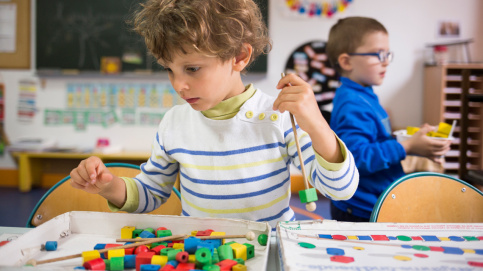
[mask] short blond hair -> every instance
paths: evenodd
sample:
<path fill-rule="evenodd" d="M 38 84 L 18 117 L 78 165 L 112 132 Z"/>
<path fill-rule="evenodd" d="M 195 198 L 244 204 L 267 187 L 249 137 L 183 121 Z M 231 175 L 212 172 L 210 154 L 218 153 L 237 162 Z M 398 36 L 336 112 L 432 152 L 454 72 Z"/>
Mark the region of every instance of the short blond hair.
<path fill-rule="evenodd" d="M 327 44 L 326 45 L 326 52 L 333 67 L 340 73 L 342 72 L 338 62 L 338 58 L 341 54 L 348 53 L 354 53 L 357 48 L 362 45 L 364 37 L 368 34 L 375 32 L 379 32 L 388 33 L 385 27 L 375 19 L 366 17 L 348 17 L 343 19 L 339 19 L 337 23 L 331 27 Z"/>
<path fill-rule="evenodd" d="M 253 50 L 249 65 L 261 54 L 267 54 L 271 49 L 271 41 L 268 36 L 268 31 L 261 14 L 259 7 L 251 0 L 149 0 L 141 5 L 141 9 L 135 12 L 132 21 L 135 31 L 143 36 L 148 49 L 156 59 L 165 62 L 171 62 L 175 52 L 186 53 L 191 50 L 209 56 L 215 56 L 224 61 L 231 59 L 241 53 L 243 42 L 251 45 Z"/>

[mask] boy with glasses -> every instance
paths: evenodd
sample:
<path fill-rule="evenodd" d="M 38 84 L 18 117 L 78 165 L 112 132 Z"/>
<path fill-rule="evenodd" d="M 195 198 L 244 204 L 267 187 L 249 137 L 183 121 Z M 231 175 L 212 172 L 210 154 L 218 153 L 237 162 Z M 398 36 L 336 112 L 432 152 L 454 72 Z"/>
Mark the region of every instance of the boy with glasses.
<path fill-rule="evenodd" d="M 341 76 L 341 86 L 337 89 L 333 104 L 330 124 L 332 129 L 346 144 L 349 150 L 353 153 L 360 175 L 360 180 L 358 188 L 354 196 L 349 201 L 331 201 L 331 214 L 333 219 L 340 221 L 347 221 L 360 222 L 369 221 L 372 210 L 380 194 L 392 183 L 405 174 L 401 165 L 407 154 L 413 154 L 426 157 L 440 163 L 441 158 L 450 148 L 450 141 L 436 140 L 425 135 L 435 128 L 426 124 L 408 140 L 400 143 L 391 136 L 391 127 L 388 115 L 379 102 L 378 97 L 374 92 L 372 86 L 382 84 L 387 68 L 393 57 L 393 53 L 389 51 L 389 43 L 388 32 L 382 24 L 372 18 L 358 17 L 350 17 L 340 20 L 331 28 L 326 49 L 329 59 Z"/>

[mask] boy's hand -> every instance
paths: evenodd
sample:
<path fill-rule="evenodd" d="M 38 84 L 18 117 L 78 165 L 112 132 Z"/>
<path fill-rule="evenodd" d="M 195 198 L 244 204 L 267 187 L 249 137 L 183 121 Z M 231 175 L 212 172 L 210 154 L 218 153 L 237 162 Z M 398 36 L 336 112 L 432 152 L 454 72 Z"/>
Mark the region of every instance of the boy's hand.
<path fill-rule="evenodd" d="M 112 180 L 113 176 L 105 166 L 100 158 L 92 156 L 80 162 L 79 166 L 71 171 L 70 175 L 71 177 L 71 183 L 72 187 L 83 190 L 89 193 L 98 194 L 104 191 L 108 187 Z"/>
<path fill-rule="evenodd" d="M 435 127 L 431 126 L 427 124 L 424 124 L 419 131 L 414 134 L 411 138 L 405 141 L 401 142 L 402 145 L 408 154 L 413 154 L 426 157 L 435 162 L 439 163 L 441 162 L 441 158 L 446 152 L 450 150 L 451 140 L 440 140 L 432 138 L 426 135 L 429 132 L 435 130 Z"/>
<path fill-rule="evenodd" d="M 294 74 L 288 74 L 279 81 L 276 88 L 281 90 L 273 105 L 273 109 L 282 112 L 289 111 L 295 118 L 300 128 L 310 134 L 315 133 L 322 128 L 331 129 L 323 117 L 318 106 L 314 93 L 310 85 L 298 76 Z"/>

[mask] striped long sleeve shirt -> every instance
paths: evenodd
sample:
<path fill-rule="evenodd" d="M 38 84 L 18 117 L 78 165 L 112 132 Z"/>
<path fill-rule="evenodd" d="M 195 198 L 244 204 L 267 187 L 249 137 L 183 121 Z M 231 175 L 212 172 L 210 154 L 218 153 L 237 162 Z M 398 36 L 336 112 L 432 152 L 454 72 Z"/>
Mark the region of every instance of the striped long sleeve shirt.
<path fill-rule="evenodd" d="M 134 178 L 126 181 L 134 188 L 138 202 L 123 210 L 140 213 L 153 211 L 169 198 L 177 176 L 180 175 L 182 214 L 186 216 L 232 218 L 268 222 L 274 228 L 278 221 L 290 221 L 295 219 L 293 210 L 289 207 L 290 193 L 290 163 L 301 169 L 289 114 L 271 110 L 275 99 L 260 91 L 256 91 L 241 107 L 238 113 L 230 119 L 216 120 L 205 117 L 201 112 L 193 110 L 188 104 L 175 106 L 166 113 L 158 128 L 153 144 L 151 158 L 141 166 L 142 172 Z M 352 155 L 341 140 L 338 141 L 344 155 L 344 162 L 330 166 L 321 166 L 330 164 L 313 151 L 310 137 L 297 126 L 297 131 L 309 182 L 326 197 L 335 200 L 345 200 L 351 198 L 358 185 L 359 175 Z M 128 202 L 130 197 L 128 188 Z"/>

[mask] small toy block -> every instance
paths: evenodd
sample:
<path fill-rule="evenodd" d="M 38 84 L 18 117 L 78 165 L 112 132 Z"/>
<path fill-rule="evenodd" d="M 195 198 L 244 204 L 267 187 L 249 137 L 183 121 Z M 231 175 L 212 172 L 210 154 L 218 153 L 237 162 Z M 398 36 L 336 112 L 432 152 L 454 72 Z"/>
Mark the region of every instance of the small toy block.
<path fill-rule="evenodd" d="M 212 263 L 212 256 L 211 251 L 207 248 L 200 248 L 195 251 L 196 262 L 196 266 L 198 267 L 202 267 L 205 265 L 213 264 Z"/>
<path fill-rule="evenodd" d="M 188 262 L 191 263 L 196 263 L 196 259 L 195 254 L 189 254 L 189 257 Z"/>
<path fill-rule="evenodd" d="M 453 126 L 449 124 L 444 122 L 440 122 L 437 129 L 437 132 L 443 134 L 447 136 L 445 137 L 448 137 L 451 131 L 452 127 Z"/>
<path fill-rule="evenodd" d="M 191 234 L 191 236 L 196 236 L 196 235 L 198 231 L 196 230 L 197 231 L 192 231 Z"/>
<path fill-rule="evenodd" d="M 105 249 L 109 248 L 118 247 L 116 246 L 121 246 L 121 244 L 106 244 L 105 248 L 104 246 Z M 104 252 L 102 256 L 103 259 L 108 259 L 108 252 Z"/>
<path fill-rule="evenodd" d="M 219 247 L 217 248 L 220 261 L 227 259 L 233 260 L 234 256 L 233 254 L 234 254 L 232 247 L 229 245 L 226 244 Z"/>
<path fill-rule="evenodd" d="M 220 271 L 220 267 L 216 265 L 205 265 L 204 267 L 203 265 L 203 270 L 206 271 Z"/>
<path fill-rule="evenodd" d="M 303 203 L 307 203 L 314 202 L 318 200 L 316 188 L 310 188 L 305 190 L 300 190 L 299 193 L 300 201 Z"/>
<path fill-rule="evenodd" d="M 74 270 L 86 270 L 85 267 L 81 266 L 76 266 L 78 267 L 74 267 Z"/>
<path fill-rule="evenodd" d="M 155 231 L 155 232 L 159 230 L 167 230 L 167 228 L 165 227 L 158 227 Z"/>
<path fill-rule="evenodd" d="M 245 243 L 242 245 L 246 246 L 247 250 L 246 248 L 247 260 L 253 258 L 254 258 L 255 254 L 255 247 L 252 245 L 248 243 Z"/>
<path fill-rule="evenodd" d="M 98 258 L 87 261 L 83 263 L 83 267 L 86 269 L 91 270 L 106 270 L 106 266 L 104 261 L 102 258 L 98 257 Z"/>
<path fill-rule="evenodd" d="M 195 267 L 195 263 L 178 263 L 178 266 L 176 268 L 177 271 L 179 270 L 184 271 L 188 271 L 195 270 L 196 266 Z"/>
<path fill-rule="evenodd" d="M 148 252 L 150 250 L 146 245 L 141 245 L 137 247 L 136 247 L 134 251 L 134 255 L 135 254 L 137 255 L 141 253 Z"/>
<path fill-rule="evenodd" d="M 246 271 L 247 269 L 247 267 L 245 265 L 241 264 L 235 264 L 237 265 L 233 266 L 231 270 L 234 271 Z"/>
<path fill-rule="evenodd" d="M 91 251 L 86 251 L 82 252 L 83 263 L 99 258 L 101 258 L 102 259 L 98 250 L 95 250 Z"/>
<path fill-rule="evenodd" d="M 208 248 L 210 250 L 211 254 L 212 255 L 213 255 L 215 247 L 214 248 L 213 244 L 206 242 L 200 242 L 197 247 L 197 250 L 201 248 Z"/>
<path fill-rule="evenodd" d="M 234 260 L 239 264 L 245 265 L 245 260 L 244 260 L 241 258 L 235 258 Z"/>
<path fill-rule="evenodd" d="M 168 243 L 168 247 L 171 248 L 173 248 L 174 243 L 170 242 L 172 243 Z"/>
<path fill-rule="evenodd" d="M 57 250 L 57 241 L 47 241 L 44 246 L 46 251 L 53 251 Z"/>
<path fill-rule="evenodd" d="M 155 230 L 153 228 L 149 227 L 147 228 L 145 228 L 144 231 L 147 231 L 153 233 L 151 234 L 155 234 Z"/>
<path fill-rule="evenodd" d="M 130 255 L 134 254 L 135 248 L 136 247 L 130 247 L 132 248 L 127 248 L 123 249 L 125 250 L 125 255 Z M 123 245 L 127 245 L 132 243 L 126 243 Z"/>
<path fill-rule="evenodd" d="M 214 264 L 219 262 L 220 261 L 218 253 L 218 249 L 216 247 L 213 252 L 212 259 L 212 263 Z"/>
<path fill-rule="evenodd" d="M 177 269 L 173 266 L 168 264 L 166 265 L 159 270 L 160 271 L 169 271 Z"/>
<path fill-rule="evenodd" d="M 94 250 L 100 250 L 105 248 L 106 244 L 103 244 L 99 243 L 94 246 Z"/>
<path fill-rule="evenodd" d="M 213 231 L 214 230 L 207 229 L 209 230 L 201 231 L 197 231 L 196 236 L 210 236 Z"/>
<path fill-rule="evenodd" d="M 144 230 L 139 236 L 139 237 L 144 238 L 154 238 L 157 236 L 152 233 L 152 232 Z"/>
<path fill-rule="evenodd" d="M 168 261 L 168 257 L 164 255 L 154 255 L 151 259 L 151 264 L 157 265 L 164 266 L 166 265 Z"/>
<path fill-rule="evenodd" d="M 178 262 L 175 260 L 168 260 L 168 261 L 167 265 L 171 265 L 175 267 L 175 269 L 178 265 Z"/>
<path fill-rule="evenodd" d="M 103 259 L 105 264 L 105 270 L 110 270 L 110 260 L 106 259 Z"/>
<path fill-rule="evenodd" d="M 168 246 L 168 243 L 166 242 L 156 242 L 151 244 L 151 248 L 155 248 L 154 247 L 162 245 L 166 247 Z"/>
<path fill-rule="evenodd" d="M 135 229 L 135 227 L 133 226 L 123 226 L 125 227 L 121 228 L 121 238 L 124 239 L 129 239 L 133 238 L 133 232 Z"/>
<path fill-rule="evenodd" d="M 160 255 L 164 255 L 167 256 L 168 252 L 174 249 L 170 247 L 168 247 L 163 249 L 162 249 L 160 253 Z"/>
<path fill-rule="evenodd" d="M 243 245 L 238 243 L 235 243 L 230 245 L 231 246 L 233 250 L 234 258 L 240 258 L 244 260 L 248 259 L 247 258 L 247 250 L 246 252 L 247 247 Z"/>
<path fill-rule="evenodd" d="M 176 260 L 176 255 L 180 252 L 182 252 L 182 250 L 178 249 L 173 249 L 168 251 L 166 256 L 168 257 L 168 261 L 175 260 Z"/>
<path fill-rule="evenodd" d="M 189 253 L 184 251 L 177 253 L 175 257 L 175 260 L 179 262 L 180 263 L 187 263 L 189 259 Z"/>
<path fill-rule="evenodd" d="M 268 237 L 266 234 L 261 234 L 257 237 L 259 238 L 257 239 L 259 244 L 263 246 L 266 246 L 267 245 Z"/>
<path fill-rule="evenodd" d="M 114 271 L 119 271 L 124 270 L 124 257 L 112 257 L 110 260 L 109 270 Z"/>
<path fill-rule="evenodd" d="M 134 231 L 133 229 L 132 238 L 136 238 L 140 236 L 139 235 L 145 230 L 141 229 L 135 229 Z"/>
<path fill-rule="evenodd" d="M 149 251 L 155 252 L 156 255 L 161 255 L 161 250 L 165 248 L 167 248 L 163 245 L 159 245 L 155 247 L 150 249 Z"/>
<path fill-rule="evenodd" d="M 124 258 L 124 265 L 125 269 L 134 269 L 136 266 L 136 255 L 132 254 L 130 255 L 125 255 Z"/>
<path fill-rule="evenodd" d="M 347 263 L 354 262 L 354 258 L 352 257 L 345 256 L 339 255 L 337 256 L 331 256 L 330 259 L 331 261 L 336 262 L 343 263 Z"/>
<path fill-rule="evenodd" d="M 184 240 L 184 251 L 186 251 L 191 254 L 194 254 L 198 245 L 201 241 L 201 239 L 199 238 L 193 237 L 189 237 Z"/>
<path fill-rule="evenodd" d="M 406 134 L 408 135 L 412 135 L 418 131 L 419 131 L 420 128 L 416 127 L 408 126 L 406 129 Z"/>
<path fill-rule="evenodd" d="M 172 236 L 172 234 L 171 230 L 159 230 L 156 232 L 156 236 L 159 238 L 163 237 Z"/>
<path fill-rule="evenodd" d="M 116 257 L 124 257 L 125 255 L 125 250 L 123 249 L 115 249 L 107 251 L 108 255 L 107 259 L 111 260 L 111 258 Z"/>
<path fill-rule="evenodd" d="M 223 243 L 223 239 L 208 239 L 200 241 L 203 243 L 207 243 L 212 244 L 214 248 L 216 248 L 222 245 Z M 212 234 L 211 236 L 213 236 Z"/>
<path fill-rule="evenodd" d="M 180 249 L 184 251 L 184 243 L 173 243 L 173 244 L 172 248 L 175 249 Z"/>
<path fill-rule="evenodd" d="M 156 265 L 148 264 L 144 264 L 140 266 L 140 271 L 158 271 L 161 267 L 162 266 Z"/>
<path fill-rule="evenodd" d="M 142 252 L 136 255 L 136 270 L 139 271 L 140 271 L 140 266 L 144 264 L 151 264 L 151 260 L 154 255 L 154 252 Z"/>
<path fill-rule="evenodd" d="M 220 269 L 224 270 L 224 269 L 231 268 L 237 264 L 239 263 L 234 260 L 228 259 L 224 259 L 226 260 L 223 260 L 216 264 L 216 265 L 220 266 Z M 227 269 L 229 270 L 231 269 Z"/>

